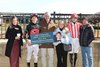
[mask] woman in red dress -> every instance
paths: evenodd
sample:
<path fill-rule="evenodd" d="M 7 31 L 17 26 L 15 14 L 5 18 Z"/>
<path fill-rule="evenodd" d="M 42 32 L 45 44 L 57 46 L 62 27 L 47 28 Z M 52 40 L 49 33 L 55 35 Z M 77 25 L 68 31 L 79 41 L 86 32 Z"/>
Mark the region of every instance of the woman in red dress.
<path fill-rule="evenodd" d="M 22 30 L 20 26 L 18 24 L 18 18 L 15 16 L 11 18 L 11 23 L 6 32 L 5 38 L 6 37 L 8 39 L 6 47 L 5 54 L 8 58 L 9 56 L 10 63 L 10 67 L 19 67 L 19 57 L 21 57 L 21 45 L 23 45 L 22 36 Z"/>

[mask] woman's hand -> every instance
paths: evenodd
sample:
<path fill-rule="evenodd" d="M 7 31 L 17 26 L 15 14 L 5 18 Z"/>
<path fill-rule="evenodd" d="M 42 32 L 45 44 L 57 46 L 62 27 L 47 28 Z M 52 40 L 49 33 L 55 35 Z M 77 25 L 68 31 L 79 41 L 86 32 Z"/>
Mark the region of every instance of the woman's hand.
<path fill-rule="evenodd" d="M 20 37 L 16 36 L 15 39 L 20 39 Z"/>

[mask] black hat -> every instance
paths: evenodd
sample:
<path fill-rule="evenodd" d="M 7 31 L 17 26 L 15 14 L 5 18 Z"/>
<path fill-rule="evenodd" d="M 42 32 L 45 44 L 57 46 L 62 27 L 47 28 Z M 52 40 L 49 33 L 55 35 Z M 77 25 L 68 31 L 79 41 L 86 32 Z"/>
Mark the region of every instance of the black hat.
<path fill-rule="evenodd" d="M 33 17 L 37 17 L 38 19 L 38 15 L 37 14 L 33 14 L 29 17 L 32 18 Z"/>

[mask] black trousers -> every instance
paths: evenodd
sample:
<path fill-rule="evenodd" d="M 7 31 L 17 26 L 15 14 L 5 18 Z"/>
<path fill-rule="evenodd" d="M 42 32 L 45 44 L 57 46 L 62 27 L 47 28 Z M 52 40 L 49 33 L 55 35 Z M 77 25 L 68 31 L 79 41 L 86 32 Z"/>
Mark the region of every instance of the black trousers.
<path fill-rule="evenodd" d="M 61 43 L 56 46 L 57 59 L 57 67 L 67 67 L 67 56 L 68 52 L 66 51 L 64 51 L 63 44 Z"/>

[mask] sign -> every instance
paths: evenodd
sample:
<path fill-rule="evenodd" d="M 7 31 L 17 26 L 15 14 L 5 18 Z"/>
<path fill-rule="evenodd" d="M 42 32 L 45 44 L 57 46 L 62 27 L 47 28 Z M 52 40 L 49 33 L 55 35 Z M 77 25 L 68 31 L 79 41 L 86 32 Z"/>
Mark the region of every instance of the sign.
<path fill-rule="evenodd" d="M 53 32 L 47 32 L 43 33 L 37 34 L 32 34 L 30 35 L 32 44 L 45 44 L 43 43 L 47 44 L 45 43 L 51 43 L 55 41 L 55 35 L 54 37 Z"/>

